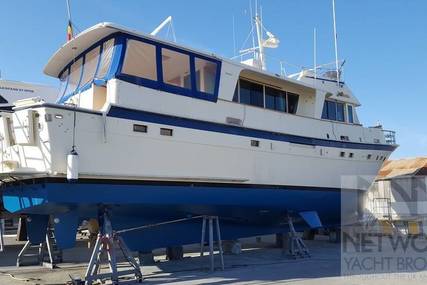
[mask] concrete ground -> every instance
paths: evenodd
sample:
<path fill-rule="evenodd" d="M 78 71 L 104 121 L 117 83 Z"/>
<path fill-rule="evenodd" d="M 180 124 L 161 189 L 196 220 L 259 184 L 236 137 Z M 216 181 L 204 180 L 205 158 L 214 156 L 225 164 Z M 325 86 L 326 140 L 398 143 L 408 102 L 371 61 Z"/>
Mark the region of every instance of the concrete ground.
<path fill-rule="evenodd" d="M 208 271 L 209 261 L 208 257 L 199 257 L 195 246 L 186 248 L 185 259 L 178 261 L 166 261 L 163 251 L 156 251 L 155 265 L 143 267 L 144 284 L 209 284 L 213 285 L 228 284 L 296 284 L 305 285 L 364 284 L 371 285 L 392 284 L 427 284 L 427 272 L 421 272 L 406 274 L 397 273 L 381 275 L 359 276 L 344 277 L 340 276 L 340 244 L 328 242 L 325 237 L 319 237 L 312 241 L 306 241 L 312 253 L 312 258 L 295 260 L 282 255 L 281 249 L 273 248 L 272 237 L 262 237 L 261 241 L 253 239 L 243 239 L 244 249 L 241 255 L 225 255 L 225 271 L 217 270 L 212 273 Z M 41 284 L 65 284 L 70 281 L 70 276 L 84 276 L 85 269 L 91 253 L 87 246 L 86 241 L 79 241 L 77 248 L 70 250 L 65 250 L 63 256 L 64 262 L 60 264 L 58 268 L 52 270 L 38 266 L 15 267 L 16 257 L 23 243 L 14 242 L 14 236 L 7 236 L 6 241 L 8 245 L 5 252 L 0 253 L 0 285 Z M 135 284 L 132 279 L 123 279 L 123 284 Z M 219 267 L 219 258 L 216 254 L 216 262 Z"/>

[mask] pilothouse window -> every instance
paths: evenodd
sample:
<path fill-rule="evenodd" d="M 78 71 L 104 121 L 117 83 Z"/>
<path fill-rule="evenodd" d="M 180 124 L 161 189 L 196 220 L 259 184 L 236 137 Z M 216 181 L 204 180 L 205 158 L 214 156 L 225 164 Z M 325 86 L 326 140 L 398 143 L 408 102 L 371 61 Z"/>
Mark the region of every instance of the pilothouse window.
<path fill-rule="evenodd" d="M 298 106 L 299 95 L 279 89 L 245 80 L 241 79 L 237 82 L 232 101 L 255 106 L 262 107 L 273 110 L 290 113 L 292 114 L 296 114 Z"/>
<path fill-rule="evenodd" d="M 168 84 L 171 85 L 188 89 L 191 89 L 190 64 L 189 56 L 185 54 L 168 49 L 162 47 L 162 59 L 163 77 L 163 81 Z"/>
<path fill-rule="evenodd" d="M 344 103 L 337 102 L 329 100 L 325 100 L 322 115 L 322 119 L 344 122 L 345 122 L 345 107 Z M 348 121 L 353 124 L 353 113 L 352 108 L 347 108 L 348 114 Z"/>
<path fill-rule="evenodd" d="M 348 122 L 353 124 L 354 123 L 353 112 L 353 107 L 352 105 L 348 105 L 347 108 L 348 118 Z"/>
<path fill-rule="evenodd" d="M 286 92 L 282 91 L 281 90 L 265 86 L 265 104 L 267 109 L 277 110 L 279 111 L 286 112 Z"/>
<path fill-rule="evenodd" d="M 264 106 L 263 91 L 263 86 L 259 84 L 244 80 L 240 80 L 240 103 L 251 105 L 255 106 L 262 107 Z"/>

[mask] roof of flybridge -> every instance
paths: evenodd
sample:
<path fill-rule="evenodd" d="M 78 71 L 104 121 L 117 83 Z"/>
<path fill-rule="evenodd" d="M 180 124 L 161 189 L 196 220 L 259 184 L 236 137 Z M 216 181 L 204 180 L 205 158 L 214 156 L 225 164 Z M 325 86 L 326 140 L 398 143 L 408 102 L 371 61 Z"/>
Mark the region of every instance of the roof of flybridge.
<path fill-rule="evenodd" d="M 270 72 L 253 67 L 225 58 L 216 55 L 212 53 L 200 51 L 181 44 L 177 44 L 173 42 L 161 39 L 157 37 L 110 22 L 102 22 L 91 27 L 81 32 L 77 36 L 60 47 L 49 60 L 43 70 L 45 74 L 54 77 L 59 77 L 60 72 L 77 56 L 88 49 L 95 43 L 112 34 L 120 32 L 138 37 L 151 39 L 151 40 L 162 43 L 195 53 L 210 57 L 214 57 L 218 59 L 240 67 L 240 68 L 260 74 L 271 77 L 291 83 L 303 88 L 314 90 L 312 84 L 300 81 L 292 78 L 279 76 Z"/>
<path fill-rule="evenodd" d="M 218 57 L 213 54 L 195 50 L 169 41 L 160 39 L 154 36 L 134 30 L 125 27 L 120 25 L 108 22 L 102 22 L 91 27 L 81 32 L 77 36 L 60 47 L 49 60 L 44 69 L 44 73 L 49 76 L 58 77 L 63 68 L 73 60 L 73 58 L 77 56 L 89 48 L 95 43 L 112 34 L 117 32 L 121 32 L 143 38 L 148 38 L 154 41 L 161 42 L 187 50 L 207 56 L 212 57 Z"/>

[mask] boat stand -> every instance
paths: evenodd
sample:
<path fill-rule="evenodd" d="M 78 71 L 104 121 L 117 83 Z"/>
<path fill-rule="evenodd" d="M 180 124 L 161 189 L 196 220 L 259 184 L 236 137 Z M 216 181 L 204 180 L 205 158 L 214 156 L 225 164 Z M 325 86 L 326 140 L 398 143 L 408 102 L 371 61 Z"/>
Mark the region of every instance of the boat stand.
<path fill-rule="evenodd" d="M 210 266 L 210 270 L 212 273 L 215 269 L 214 264 L 214 240 L 213 236 L 214 228 L 214 219 L 215 221 L 217 237 L 217 240 L 219 251 L 221 265 L 221 269 L 224 270 L 224 263 L 221 236 L 218 216 L 203 216 L 202 226 L 201 243 L 200 256 L 202 257 L 204 254 L 205 243 L 206 229 L 206 225 L 208 221 L 209 229 L 209 246 Z"/>
<path fill-rule="evenodd" d="M 85 274 L 85 284 L 90 285 L 96 280 L 111 279 L 113 285 L 119 284 L 118 280 L 120 276 L 129 275 L 133 274 L 138 282 L 142 282 L 143 279 L 141 270 L 139 265 L 133 257 L 130 251 L 121 237 L 113 232 L 112 229 L 111 223 L 106 213 L 104 213 L 103 220 L 103 229 L 102 233 L 99 233 Z M 127 270 L 118 270 L 118 266 L 116 256 L 116 251 L 115 247 L 120 249 L 123 255 L 132 268 Z M 102 261 L 102 255 L 107 254 L 107 261 L 109 269 L 109 272 L 103 273 L 100 272 Z"/>
<path fill-rule="evenodd" d="M 33 244 L 28 240 L 22 249 L 19 253 L 17 258 L 16 265 L 18 267 L 25 265 L 41 265 L 48 268 L 52 269 L 56 267 L 56 264 L 62 262 L 62 252 L 56 248 L 56 242 L 54 236 L 53 229 L 49 228 L 46 233 L 45 242 L 38 244 Z M 35 262 L 28 262 L 28 258 L 35 258 L 36 258 Z"/>
<path fill-rule="evenodd" d="M 308 248 L 305 244 L 300 236 L 298 236 L 297 232 L 296 232 L 293 224 L 292 217 L 288 215 L 289 235 L 289 242 L 288 247 L 289 253 L 292 257 L 296 259 L 296 258 L 301 257 L 301 258 L 310 257 L 310 253 Z"/>

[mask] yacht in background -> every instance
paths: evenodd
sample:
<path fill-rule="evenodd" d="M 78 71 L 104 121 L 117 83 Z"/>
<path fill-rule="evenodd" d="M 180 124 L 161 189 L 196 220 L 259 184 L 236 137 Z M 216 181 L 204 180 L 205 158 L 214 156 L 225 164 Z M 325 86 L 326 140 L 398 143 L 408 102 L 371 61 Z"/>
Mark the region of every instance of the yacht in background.
<path fill-rule="evenodd" d="M 333 228 L 340 225 L 341 194 L 345 191 L 357 198 L 366 188 L 341 189 L 341 178 L 345 176 L 376 175 L 382 164 L 397 146 L 393 134 L 380 128 L 363 127 L 357 115 L 359 101 L 339 76 L 339 72 L 329 71 L 323 74 L 314 70 L 303 70 L 292 78 L 267 72 L 261 47 L 276 46 L 277 40 L 270 34 L 266 41 L 260 39 L 253 60 L 241 63 L 167 41 L 111 23 L 101 23 L 84 31 L 61 47 L 48 62 L 44 70 L 47 75 L 58 78 L 62 86 L 59 99 L 55 104 L 30 100 L 20 101 L 11 113 L 2 113 L 0 128 L 2 154 L 0 164 L 4 205 L 9 212 L 28 215 L 28 236 L 33 243 L 43 240 L 49 219 L 53 220 L 58 247 L 65 248 L 74 246 L 76 228 L 81 220 L 98 217 L 108 211 L 114 230 L 202 215 L 212 215 L 220 217 L 222 237 L 228 239 L 288 231 L 286 216 L 293 216 L 298 229 L 319 226 Z M 198 242 L 200 237 L 200 222 L 190 219 L 180 224 L 170 224 L 146 230 L 124 233 L 123 238 L 132 250 L 145 251 L 160 247 Z"/>
<path fill-rule="evenodd" d="M 24 82 L 20 81 L 6 80 L 0 78 L 0 109 L 4 110 L 6 109 L 10 109 L 14 106 L 14 102 L 19 100 L 38 97 L 45 102 L 52 103 L 56 101 L 59 92 L 58 88 L 46 85 Z"/>

